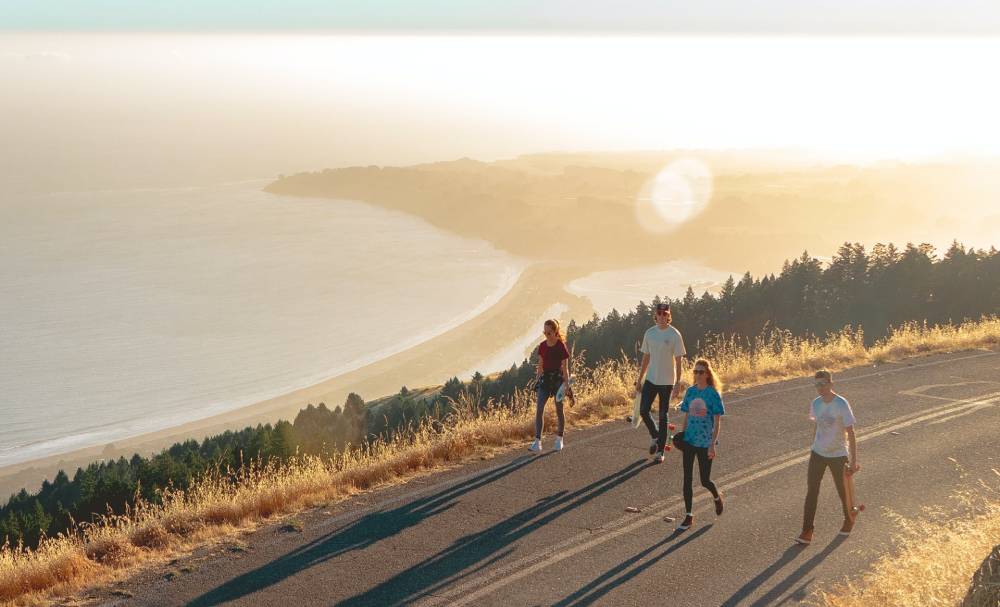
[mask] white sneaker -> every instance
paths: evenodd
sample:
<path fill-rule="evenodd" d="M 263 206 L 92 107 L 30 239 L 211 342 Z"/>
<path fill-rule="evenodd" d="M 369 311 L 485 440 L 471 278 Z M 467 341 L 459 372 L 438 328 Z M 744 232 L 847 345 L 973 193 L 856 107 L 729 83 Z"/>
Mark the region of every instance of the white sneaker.
<path fill-rule="evenodd" d="M 563 437 L 557 436 L 554 443 L 553 450 L 555 451 L 561 451 L 564 445 L 563 441 Z"/>
<path fill-rule="evenodd" d="M 540 439 L 535 439 L 531 445 L 529 446 L 529 450 L 534 452 L 538 452 L 542 450 L 542 447 Z"/>

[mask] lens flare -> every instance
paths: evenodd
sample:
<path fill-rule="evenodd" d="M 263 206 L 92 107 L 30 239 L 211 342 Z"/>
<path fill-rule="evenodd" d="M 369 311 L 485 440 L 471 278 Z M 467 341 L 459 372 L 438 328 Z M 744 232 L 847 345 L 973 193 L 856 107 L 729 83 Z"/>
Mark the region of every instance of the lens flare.
<path fill-rule="evenodd" d="M 711 170 L 702 162 L 694 158 L 681 158 L 670 163 L 655 176 L 643 189 L 636 201 L 636 213 L 639 224 L 648 231 L 661 233 L 673 231 L 700 214 L 707 206 L 711 198 L 713 188 Z"/>

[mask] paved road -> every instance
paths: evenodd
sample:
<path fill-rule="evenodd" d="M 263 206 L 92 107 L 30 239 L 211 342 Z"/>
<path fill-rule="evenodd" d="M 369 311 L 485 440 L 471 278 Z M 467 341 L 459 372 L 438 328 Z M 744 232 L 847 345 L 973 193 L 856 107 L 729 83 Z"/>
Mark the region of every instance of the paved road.
<path fill-rule="evenodd" d="M 838 374 L 836 388 L 851 401 L 857 417 L 861 471 L 856 490 L 868 507 L 850 538 L 836 536 L 842 519 L 831 477 L 824 478 L 814 543 L 806 548 L 791 543 L 800 528 L 806 465 L 813 427 L 806 417 L 807 404 L 815 395 L 811 379 L 794 380 L 727 394 L 727 411 L 713 476 L 727 499 L 725 515 L 716 519 L 708 493 L 696 486 L 696 526 L 681 534 L 665 518 L 682 516 L 680 456 L 674 451 L 661 466 L 650 463 L 645 434 L 619 422 L 567 434 L 567 449 L 538 456 L 516 452 L 354 499 L 329 510 L 306 514 L 301 534 L 271 526 L 248 536 L 248 551 L 204 550 L 175 566 L 193 569 L 168 581 L 161 572 L 149 572 L 125 585 L 133 598 L 116 600 L 104 591 L 105 603 L 123 605 L 488 605 L 623 605 L 656 602 L 691 606 L 796 604 L 818 588 L 860 571 L 891 547 L 894 524 L 886 509 L 908 516 L 920 514 L 922 506 L 945 503 L 949 494 L 1000 467 L 1000 352 L 974 351 L 912 359 L 901 363 L 861 367 Z M 642 509 L 638 514 L 625 512 L 627 505 Z"/>

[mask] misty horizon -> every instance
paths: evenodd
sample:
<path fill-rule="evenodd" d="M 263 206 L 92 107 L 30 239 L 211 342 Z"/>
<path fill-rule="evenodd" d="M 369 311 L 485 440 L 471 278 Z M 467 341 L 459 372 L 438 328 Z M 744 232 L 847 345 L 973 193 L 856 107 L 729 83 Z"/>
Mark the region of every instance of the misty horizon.
<path fill-rule="evenodd" d="M 61 34 L 17 33 L 0 35 L 0 68 L 12 91 L 0 101 L 3 127 L 14 144 L 1 152 L 0 188 L 42 191 L 116 187 L 155 187 L 213 183 L 356 165 L 406 165 L 467 157 L 488 161 L 552 151 L 713 150 L 801 150 L 824 162 L 918 161 L 997 156 L 1000 137 L 991 109 L 1000 105 L 1000 87 L 986 77 L 1000 41 L 981 38 L 626 37 L 296 35 L 292 34 Z"/>

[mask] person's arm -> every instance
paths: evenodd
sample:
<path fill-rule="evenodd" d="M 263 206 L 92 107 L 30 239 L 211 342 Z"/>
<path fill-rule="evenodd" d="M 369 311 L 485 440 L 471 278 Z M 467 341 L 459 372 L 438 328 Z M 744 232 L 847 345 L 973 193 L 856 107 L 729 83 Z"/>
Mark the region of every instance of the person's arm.
<path fill-rule="evenodd" d="M 536 381 L 540 380 L 543 374 L 543 366 L 544 362 L 541 353 L 541 346 L 539 346 L 538 353 L 538 362 L 536 366 Z"/>
<path fill-rule="evenodd" d="M 671 397 L 673 399 L 678 399 L 680 392 L 680 385 L 682 369 L 682 356 L 675 356 L 675 380 Z"/>
<path fill-rule="evenodd" d="M 850 426 L 845 429 L 848 438 L 849 454 L 849 468 L 851 472 L 855 472 L 860 469 L 857 457 L 857 444 L 854 427 Z"/>
<path fill-rule="evenodd" d="M 649 353 L 644 353 L 641 362 L 638 378 L 635 384 L 636 393 L 641 389 L 643 380 L 650 362 L 650 357 Z"/>
<path fill-rule="evenodd" d="M 711 444 L 708 450 L 708 457 L 714 460 L 716 453 L 715 447 L 721 430 L 721 415 L 714 415 L 714 426 Z"/>
<path fill-rule="evenodd" d="M 561 371 L 562 377 L 564 382 L 569 382 L 570 377 L 569 370 L 569 359 L 563 359 L 561 366 Z"/>

